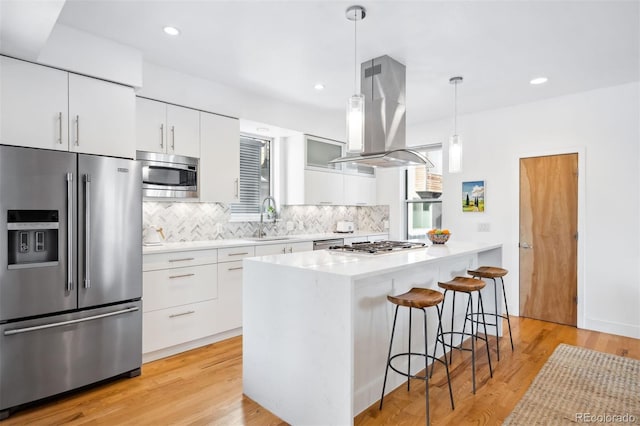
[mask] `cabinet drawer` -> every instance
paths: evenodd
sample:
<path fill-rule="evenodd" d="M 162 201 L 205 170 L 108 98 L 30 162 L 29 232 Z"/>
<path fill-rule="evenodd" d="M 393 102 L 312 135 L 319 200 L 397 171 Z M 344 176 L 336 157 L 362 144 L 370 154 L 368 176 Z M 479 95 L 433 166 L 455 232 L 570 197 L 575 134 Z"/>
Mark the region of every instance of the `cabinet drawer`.
<path fill-rule="evenodd" d="M 242 259 L 246 257 L 251 257 L 255 255 L 255 246 L 245 246 L 243 247 L 239 247 L 218 249 L 218 262 L 228 262 L 237 261 Z"/>
<path fill-rule="evenodd" d="M 143 313 L 143 353 L 150 352 L 202 338 L 217 333 L 218 329 L 215 319 L 218 303 L 217 299 L 203 302 L 150 312 Z"/>
<path fill-rule="evenodd" d="M 143 288 L 144 312 L 152 311 L 217 298 L 218 289 L 217 282 L 217 264 L 209 264 L 190 267 L 169 269 L 143 272 Z"/>
<path fill-rule="evenodd" d="M 143 271 L 147 271 L 192 266 L 217 263 L 217 249 L 209 249 L 207 250 L 195 250 L 165 253 L 161 253 L 147 254 L 143 255 Z"/>

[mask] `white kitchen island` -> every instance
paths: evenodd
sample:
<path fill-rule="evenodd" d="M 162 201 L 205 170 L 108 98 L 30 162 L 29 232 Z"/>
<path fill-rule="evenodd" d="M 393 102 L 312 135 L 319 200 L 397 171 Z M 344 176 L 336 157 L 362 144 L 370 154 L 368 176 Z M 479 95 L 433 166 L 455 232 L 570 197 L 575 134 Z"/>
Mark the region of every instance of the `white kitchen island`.
<path fill-rule="evenodd" d="M 246 395 L 290 424 L 301 425 L 348 425 L 353 423 L 353 418 L 380 398 L 393 317 L 393 305 L 386 300 L 387 294 L 400 294 L 413 287 L 438 288 L 436 283 L 466 273 L 467 269 L 483 265 L 501 266 L 502 254 L 501 244 L 451 242 L 444 245 L 387 254 L 371 255 L 331 252 L 326 250 L 251 258 L 243 260 L 243 390 Z M 407 351 L 408 309 L 400 309 L 393 351 Z M 414 350 L 424 347 L 421 312 L 414 309 L 412 343 Z M 436 311 L 429 310 L 429 340 L 433 348 L 436 327 Z M 387 386 L 389 392 L 404 382 L 403 377 L 390 373 Z M 464 304 L 459 298 L 457 304 L 456 327 L 462 327 Z M 489 297 L 483 297 L 487 311 L 493 308 L 493 288 Z M 423 368 L 423 360 L 416 358 L 412 364 L 415 373 Z M 450 329 L 450 313 L 448 305 L 445 309 L 445 330 Z"/>

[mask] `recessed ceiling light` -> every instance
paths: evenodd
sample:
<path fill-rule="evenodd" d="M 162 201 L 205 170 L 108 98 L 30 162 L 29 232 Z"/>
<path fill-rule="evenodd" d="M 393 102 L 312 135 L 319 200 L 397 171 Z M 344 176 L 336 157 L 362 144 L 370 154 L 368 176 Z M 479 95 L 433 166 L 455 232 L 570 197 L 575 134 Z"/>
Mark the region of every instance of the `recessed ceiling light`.
<path fill-rule="evenodd" d="M 256 131 L 260 133 L 267 133 L 271 130 L 269 128 L 263 127 L 259 127 L 255 129 L 257 130 Z"/>
<path fill-rule="evenodd" d="M 548 80 L 548 78 L 544 77 L 538 77 L 531 80 L 530 79 L 530 84 L 534 85 L 538 85 L 546 83 Z"/>
<path fill-rule="evenodd" d="M 314 86 L 314 89 L 318 91 L 320 91 L 324 90 L 325 87 L 324 84 L 320 83 L 316 83 Z"/>
<path fill-rule="evenodd" d="M 167 26 L 163 29 L 165 33 L 172 36 L 176 36 L 180 34 L 180 30 L 174 27 L 170 26 Z"/>

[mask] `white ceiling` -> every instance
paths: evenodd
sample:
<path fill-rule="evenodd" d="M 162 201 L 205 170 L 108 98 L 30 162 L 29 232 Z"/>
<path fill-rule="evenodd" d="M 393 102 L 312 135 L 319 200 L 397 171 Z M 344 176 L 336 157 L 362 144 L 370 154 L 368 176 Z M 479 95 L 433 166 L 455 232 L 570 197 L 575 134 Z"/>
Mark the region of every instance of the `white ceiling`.
<path fill-rule="evenodd" d="M 146 61 L 289 102 L 311 104 L 328 109 L 343 110 L 354 89 L 354 24 L 345 18 L 345 9 L 352 4 L 362 4 L 367 10 L 367 18 L 358 24 L 357 63 L 386 54 L 407 66 L 407 121 L 418 122 L 448 117 L 452 114 L 453 87 L 447 81 L 454 75 L 464 75 L 464 84 L 459 87 L 459 109 L 462 114 L 640 80 L 640 4 L 636 1 L 418 1 L 275 1 L 67 0 L 58 19 L 60 23 L 138 48 Z M 165 35 L 161 29 L 167 25 L 178 27 L 183 33 L 175 39 Z M 530 86 L 529 79 L 541 75 L 547 76 L 550 82 L 541 86 Z M 312 88 L 316 82 L 323 82 L 327 88 L 319 93 Z"/>

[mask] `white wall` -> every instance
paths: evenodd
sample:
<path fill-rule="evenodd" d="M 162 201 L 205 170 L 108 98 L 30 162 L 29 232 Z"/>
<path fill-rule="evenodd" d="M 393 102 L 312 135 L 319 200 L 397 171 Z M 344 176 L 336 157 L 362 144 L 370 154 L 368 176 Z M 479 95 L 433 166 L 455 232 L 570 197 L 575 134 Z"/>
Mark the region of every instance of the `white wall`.
<path fill-rule="evenodd" d="M 518 232 L 519 158 L 530 155 L 566 152 L 579 152 L 582 167 L 581 174 L 579 225 L 580 234 L 579 297 L 578 325 L 585 328 L 640 338 L 640 272 L 638 266 L 640 262 L 640 192 L 638 188 L 640 181 L 640 84 L 634 83 L 459 117 L 458 129 L 464 143 L 463 173 L 451 175 L 444 170 L 443 226 L 452 230 L 454 239 L 504 243 L 504 266 L 511 272 L 507 277 L 509 305 L 513 312 L 518 312 Z M 461 213 L 461 181 L 486 180 L 486 213 Z M 451 120 L 415 125 L 408 130 L 409 138 L 446 141 L 451 130 Z M 478 223 L 490 223 L 491 232 L 477 232 Z"/>
<path fill-rule="evenodd" d="M 344 113 L 286 103 L 218 83 L 175 71 L 164 67 L 144 62 L 143 67 L 143 87 L 138 91 L 138 95 L 230 116 L 264 123 L 301 132 L 338 140 L 345 140 L 345 130 Z"/>

